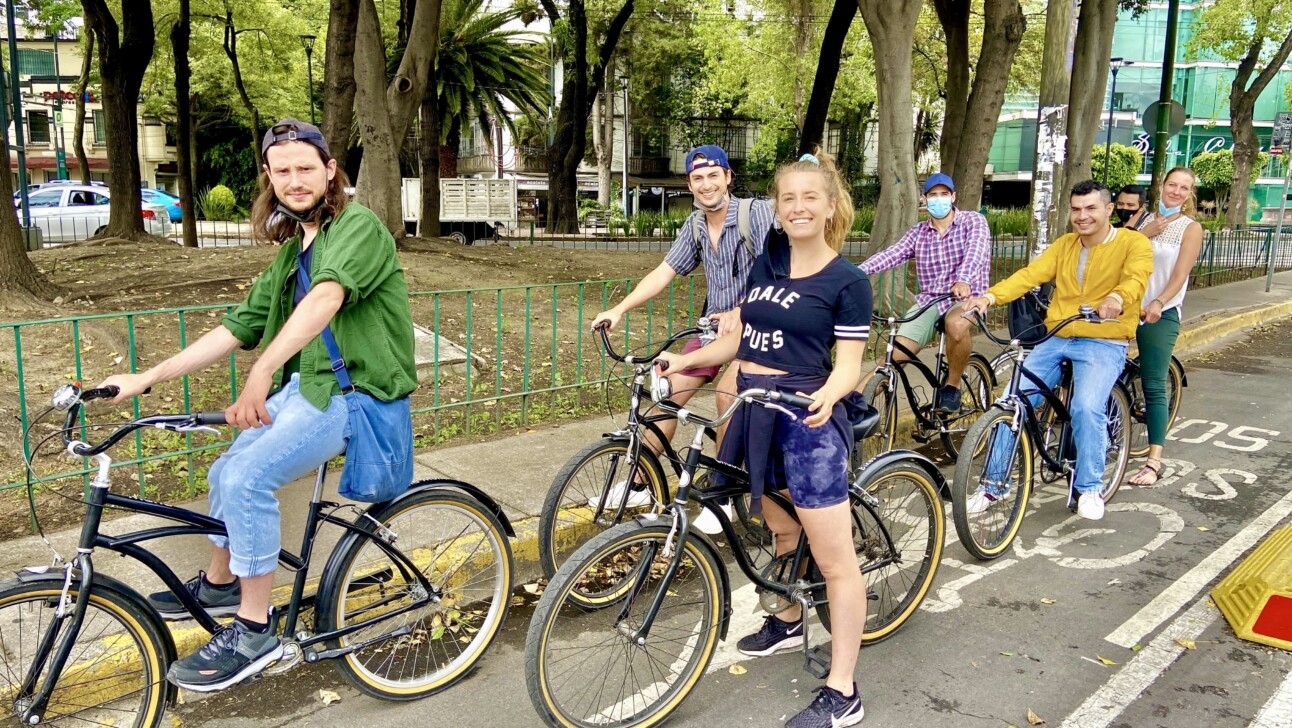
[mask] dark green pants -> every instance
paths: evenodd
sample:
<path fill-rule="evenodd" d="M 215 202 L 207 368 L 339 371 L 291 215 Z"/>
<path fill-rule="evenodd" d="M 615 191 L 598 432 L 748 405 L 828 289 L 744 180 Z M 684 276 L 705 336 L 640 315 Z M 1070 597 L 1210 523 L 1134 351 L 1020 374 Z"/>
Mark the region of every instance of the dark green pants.
<path fill-rule="evenodd" d="M 1142 388 L 1144 392 L 1149 441 L 1150 445 L 1164 445 L 1169 418 L 1168 379 L 1171 357 L 1180 328 L 1179 308 L 1173 308 L 1163 313 L 1159 321 L 1137 327 L 1137 338 Z"/>

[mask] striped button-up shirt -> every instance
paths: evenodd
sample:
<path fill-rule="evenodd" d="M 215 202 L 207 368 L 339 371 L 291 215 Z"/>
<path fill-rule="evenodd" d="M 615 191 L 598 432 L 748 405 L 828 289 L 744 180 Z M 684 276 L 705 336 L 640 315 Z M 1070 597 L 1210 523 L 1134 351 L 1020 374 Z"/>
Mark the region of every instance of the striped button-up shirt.
<path fill-rule="evenodd" d="M 704 212 L 697 210 L 683 224 L 664 261 L 679 275 L 688 275 L 699 265 L 703 265 L 707 281 L 707 299 L 706 314 L 726 312 L 738 306 L 743 298 L 753 261 L 738 231 L 737 218 L 738 201 L 733 197 L 729 203 L 723 229 L 717 246 L 712 245 Z M 774 212 L 770 201 L 758 199 L 753 202 L 750 212 L 750 242 L 756 256 L 762 253 L 767 235 L 774 218 Z M 700 241 L 695 239 L 695 227 L 700 230 Z M 695 225 L 695 216 L 699 216 L 699 226 Z"/>
<path fill-rule="evenodd" d="M 934 297 L 948 293 L 955 283 L 962 282 L 969 284 L 972 296 L 978 296 L 988 289 L 991 257 L 991 236 L 986 218 L 978 212 L 957 210 L 946 235 L 942 235 L 930 220 L 925 220 L 915 225 L 896 243 L 865 260 L 859 267 L 869 276 L 893 268 L 914 258 L 919 289 L 916 298 L 917 305 L 924 306 Z M 939 312 L 944 314 L 955 302 L 949 299 L 938 303 Z"/>

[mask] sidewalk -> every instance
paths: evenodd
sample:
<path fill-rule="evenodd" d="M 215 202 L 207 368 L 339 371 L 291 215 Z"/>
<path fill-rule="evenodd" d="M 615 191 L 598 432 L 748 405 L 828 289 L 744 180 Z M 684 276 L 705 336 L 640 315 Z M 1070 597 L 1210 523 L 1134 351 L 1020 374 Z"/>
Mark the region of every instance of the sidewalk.
<path fill-rule="evenodd" d="M 605 415 L 577 421 L 550 424 L 497 440 L 439 448 L 416 456 L 416 478 L 458 478 L 480 487 L 500 503 L 518 533 L 512 544 L 517 585 L 539 576 L 536 530 L 538 515 L 549 484 L 565 462 L 581 448 L 623 425 L 622 415 L 615 422 Z M 1256 325 L 1292 315 L 1292 271 L 1276 275 L 1274 289 L 1266 295 L 1264 278 L 1189 292 L 1184 324 L 1177 348 L 1178 355 L 1195 354 Z M 284 548 L 294 552 L 299 548 L 304 513 L 312 491 L 312 479 L 297 482 L 280 490 Z M 201 537 L 156 542 L 158 552 L 184 579 L 205 566 L 208 551 Z M 49 550 L 36 535 L 6 542 L 0 557 L 0 570 L 8 574 L 23 566 L 49 564 Z M 101 552 L 95 566 L 145 593 L 161 586 L 151 572 L 131 559 L 112 558 Z M 315 545 L 315 568 L 321 570 L 340 530 L 326 527 Z M 157 520 L 140 515 L 112 520 L 103 530 L 118 533 L 153 525 Z M 79 527 L 47 535 L 65 558 L 74 553 Z M 336 472 L 329 476 L 324 497 L 336 500 Z M 697 399 L 697 410 L 710 410 L 711 398 Z M 205 513 L 206 499 L 184 505 Z M 279 581 L 286 585 L 293 573 L 280 568 Z M 687 428 L 679 428 L 679 441 L 687 435 Z"/>

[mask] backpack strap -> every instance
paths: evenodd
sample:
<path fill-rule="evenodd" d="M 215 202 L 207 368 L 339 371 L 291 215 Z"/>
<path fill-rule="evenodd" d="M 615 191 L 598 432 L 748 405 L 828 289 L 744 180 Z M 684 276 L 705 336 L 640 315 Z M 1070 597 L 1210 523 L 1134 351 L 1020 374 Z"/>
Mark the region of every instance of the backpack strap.
<path fill-rule="evenodd" d="M 742 198 L 738 200 L 737 217 L 737 224 L 738 232 L 752 261 L 757 258 L 752 239 L 751 216 L 752 205 L 755 200 L 752 198 Z"/>
<path fill-rule="evenodd" d="M 697 210 L 691 214 L 691 218 L 693 239 L 698 260 L 703 261 L 703 244 L 701 236 L 701 221 L 703 214 L 701 211 Z"/>

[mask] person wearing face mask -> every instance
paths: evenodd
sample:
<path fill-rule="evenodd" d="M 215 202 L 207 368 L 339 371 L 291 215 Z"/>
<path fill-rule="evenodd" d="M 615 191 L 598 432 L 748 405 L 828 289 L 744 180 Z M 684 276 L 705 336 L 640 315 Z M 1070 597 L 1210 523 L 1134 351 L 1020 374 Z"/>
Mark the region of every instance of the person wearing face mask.
<path fill-rule="evenodd" d="M 605 325 L 612 331 L 625 313 L 640 306 L 666 290 L 675 276 L 686 276 L 702 266 L 708 288 L 703 314 L 718 323 L 718 337 L 741 329 L 740 303 L 744 296 L 747 278 L 756 258 L 761 255 L 768 232 L 772 227 L 775 213 L 768 200 L 734 198 L 730 193 L 734 177 L 726 151 L 717 145 L 702 145 L 691 150 L 686 157 L 687 182 L 697 208 L 681 227 L 662 264 L 645 276 L 619 304 L 593 318 L 592 329 Z M 682 370 L 670 375 L 674 403 L 685 404 L 698 388 L 716 379 L 722 367 L 708 366 Z M 735 370 L 730 368 L 716 386 L 716 407 L 722 412 L 732 401 L 727 393 L 735 391 Z M 632 508 L 650 505 L 650 494 L 642 483 L 632 486 L 626 506 Z M 721 524 L 707 509 L 698 517 L 694 525 L 707 534 L 721 533 Z M 607 502 L 618 503 L 627 482 L 613 483 Z M 657 423 L 664 436 L 671 438 L 677 425 L 673 419 Z M 698 350 L 702 344 L 698 337 L 685 344 L 684 354 Z M 645 441 L 657 455 L 663 448 L 648 433 Z M 600 492 L 589 497 L 592 505 L 600 501 Z"/>
<path fill-rule="evenodd" d="M 1143 187 L 1133 184 L 1122 187 L 1116 198 L 1114 211 L 1115 219 L 1114 226 L 1132 229 L 1139 229 L 1144 223 L 1148 213 L 1146 205 L 1147 195 Z"/>
<path fill-rule="evenodd" d="M 1180 311 L 1184 300 L 1190 274 L 1201 250 L 1203 231 L 1201 224 L 1194 220 L 1194 194 L 1197 178 L 1188 167 L 1172 168 L 1165 176 L 1158 192 L 1157 212 L 1148 214 L 1139 230 L 1151 240 L 1154 257 L 1154 268 L 1148 284 L 1140 314 L 1141 321 L 1136 337 L 1139 353 L 1141 380 L 1144 393 L 1149 440 L 1149 452 L 1144 466 L 1127 481 L 1140 487 L 1151 487 L 1157 483 L 1160 474 L 1169 413 L 1167 382 L 1171 357 L 1180 326 Z"/>
<path fill-rule="evenodd" d="M 985 215 L 955 208 L 955 183 L 947 174 L 935 173 L 925 181 L 922 192 L 929 219 L 916 224 L 897 242 L 863 262 L 859 267 L 870 277 L 914 259 L 919 289 L 915 303 L 902 318 L 909 316 L 939 295 L 951 293 L 959 300 L 981 295 L 988 287 L 991 256 L 990 230 Z M 947 299 L 915 320 L 902 324 L 898 332 L 898 341 L 911 352 L 917 353 L 932 340 L 939 317 L 943 320 L 947 346 L 948 378 L 935 400 L 935 412 L 947 414 L 959 412 L 961 404 L 959 387 L 962 373 L 972 350 L 972 324 L 955 312 L 961 305 L 959 301 Z M 900 349 L 894 352 L 894 360 L 908 358 Z M 867 383 L 868 377 L 861 382 L 862 389 Z"/>

